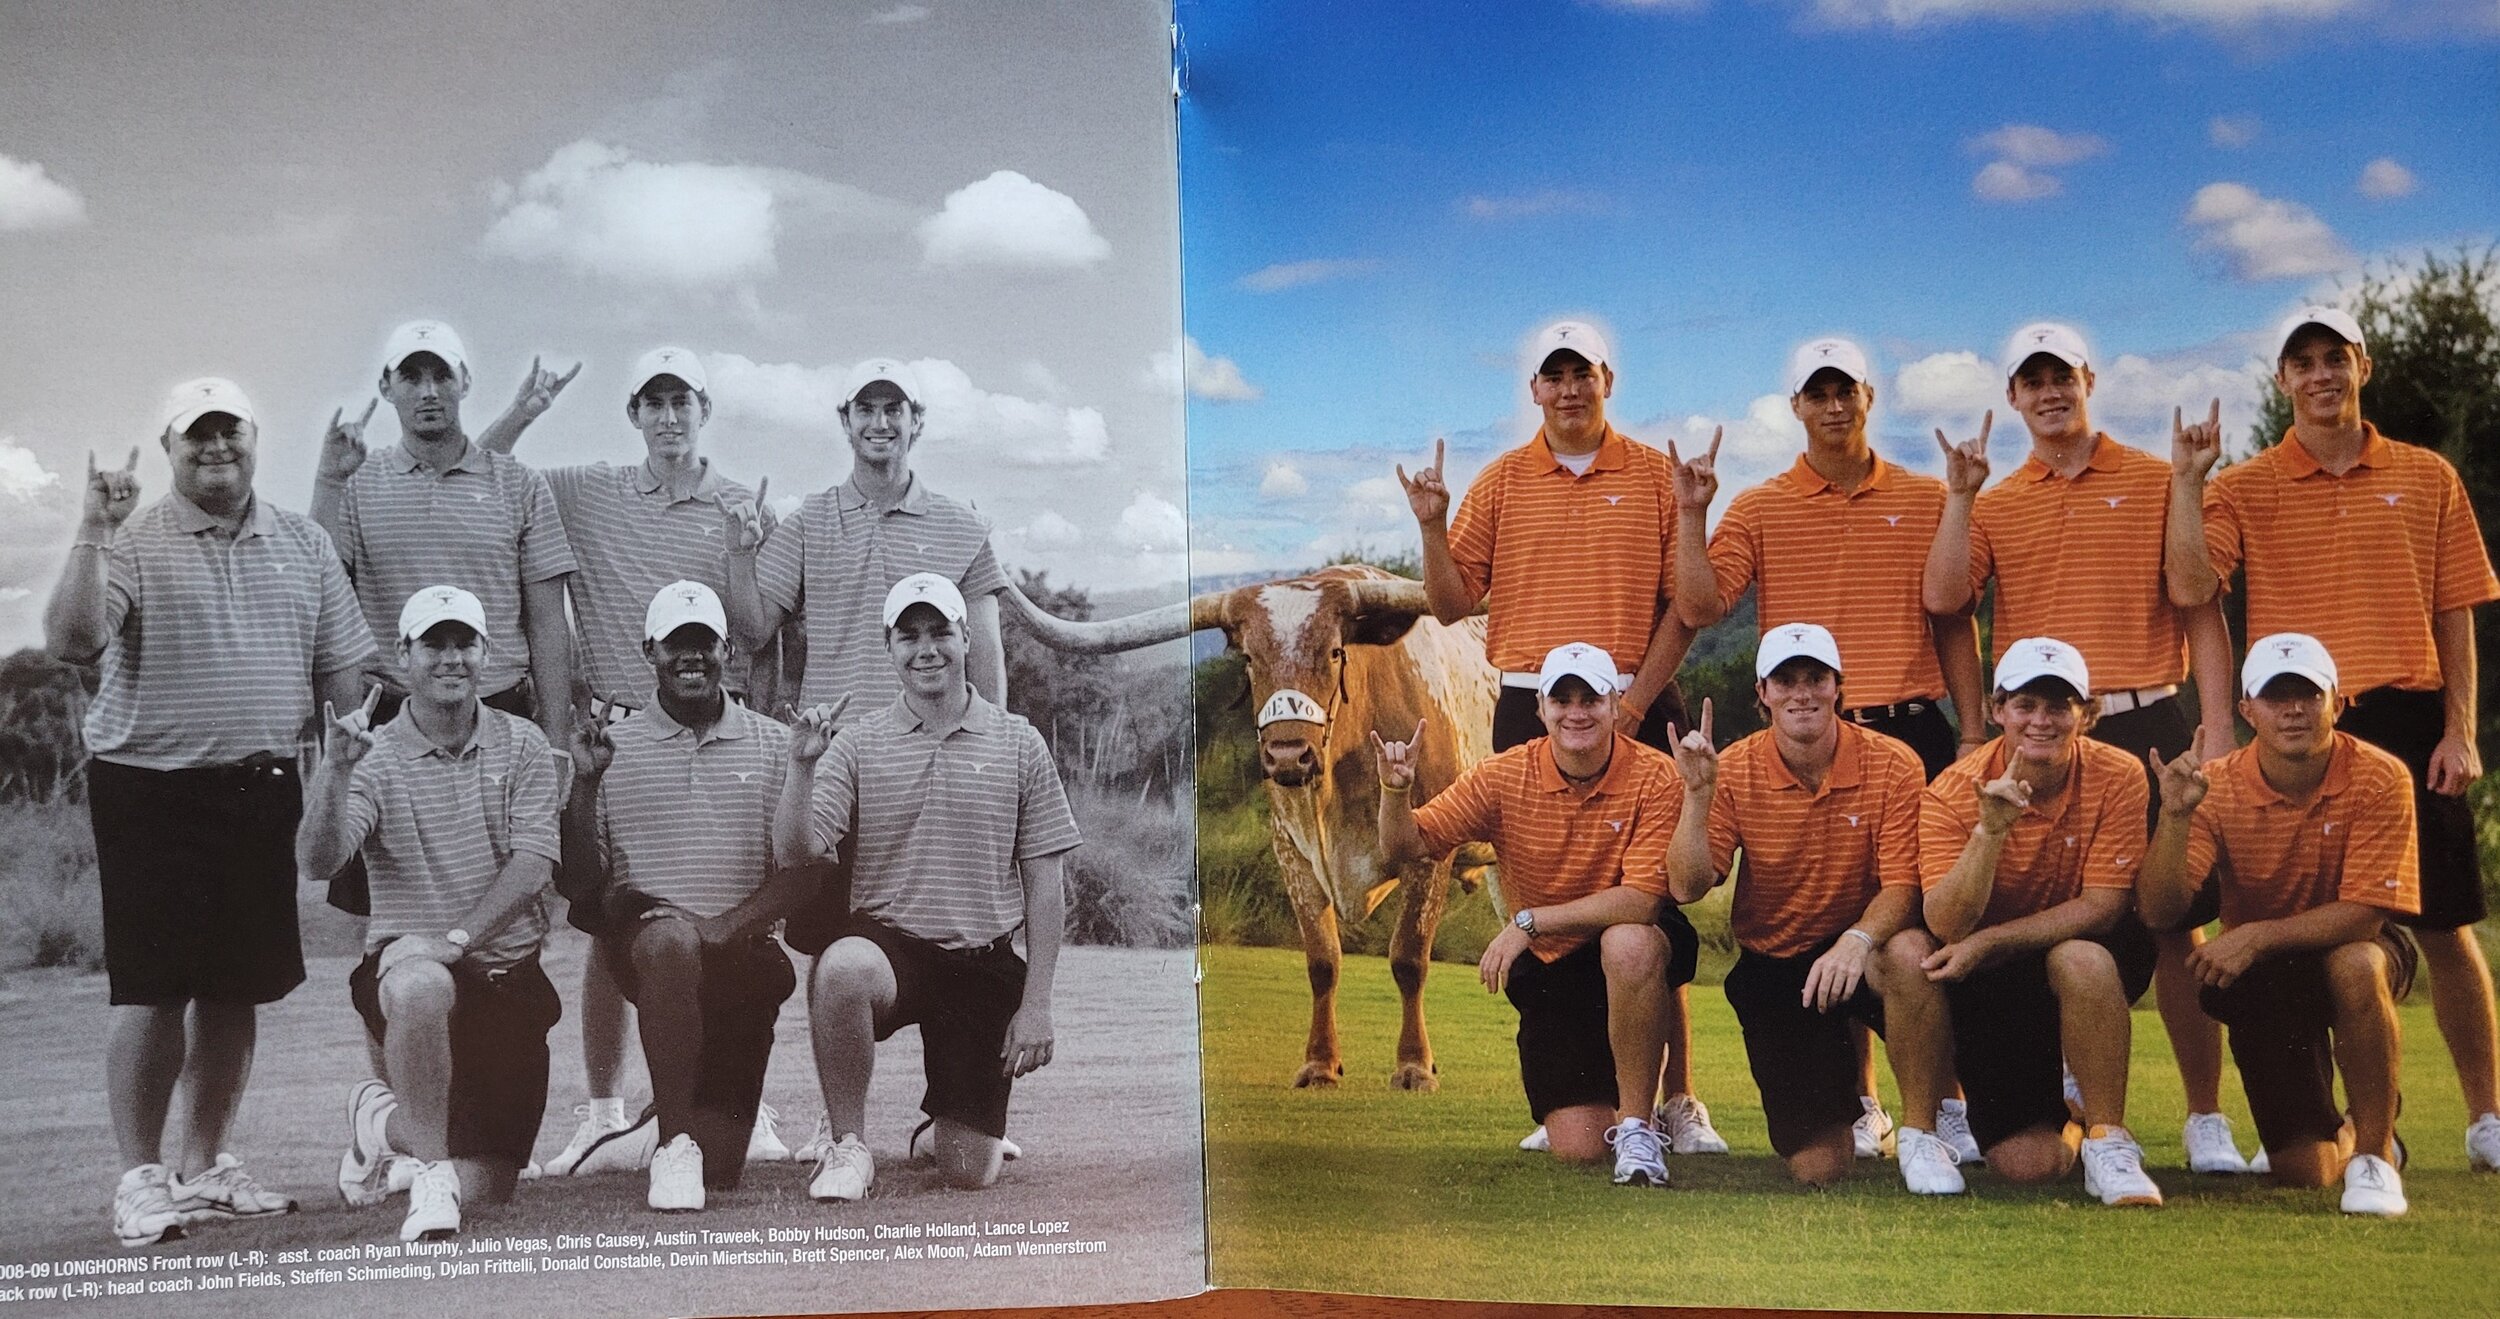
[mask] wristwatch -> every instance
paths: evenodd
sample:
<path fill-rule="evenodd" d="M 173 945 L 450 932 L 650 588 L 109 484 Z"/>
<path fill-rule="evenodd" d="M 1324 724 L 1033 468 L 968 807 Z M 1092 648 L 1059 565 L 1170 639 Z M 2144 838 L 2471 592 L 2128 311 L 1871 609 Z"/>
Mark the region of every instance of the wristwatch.
<path fill-rule="evenodd" d="M 1532 938 L 1538 934 L 1532 908 L 1521 908 L 1515 914 L 1512 922 L 1515 927 Z"/>

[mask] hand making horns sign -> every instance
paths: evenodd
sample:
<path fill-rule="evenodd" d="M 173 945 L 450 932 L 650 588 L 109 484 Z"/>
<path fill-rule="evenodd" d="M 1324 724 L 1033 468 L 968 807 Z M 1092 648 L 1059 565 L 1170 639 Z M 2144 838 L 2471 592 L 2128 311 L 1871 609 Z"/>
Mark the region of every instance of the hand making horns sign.
<path fill-rule="evenodd" d="M 369 453 L 362 434 L 378 406 L 378 400 L 370 400 L 363 414 L 351 423 L 342 421 L 343 409 L 335 409 L 322 437 L 316 477 L 324 482 L 344 482 L 360 468 Z"/>
<path fill-rule="evenodd" d="M 582 370 L 582 362 L 577 362 L 571 370 L 560 376 L 542 368 L 540 357 L 534 356 L 528 372 L 522 381 L 514 401 L 514 409 L 525 417 L 535 419 L 551 408 L 557 397 Z"/>
<path fill-rule="evenodd" d="M 1979 827 L 1988 834 L 2001 836 L 2009 832 L 2021 813 L 2030 803 L 2032 789 L 2028 782 L 2015 777 L 2010 771 L 2002 777 L 1976 785 L 1975 791 L 1979 809 Z"/>
<path fill-rule="evenodd" d="M 1946 460 L 1945 483 L 1950 494 L 1976 494 L 1986 482 L 1990 471 L 1987 449 L 1993 418 L 1993 409 L 1984 413 L 1979 433 L 1974 439 L 1958 445 L 1949 440 L 1941 427 L 1933 431 Z"/>
<path fill-rule="evenodd" d="M 140 448 L 134 445 L 124 467 L 117 469 L 99 469 L 92 448 L 88 453 L 82 517 L 88 528 L 95 531 L 104 531 L 117 527 L 128 518 L 136 503 L 139 491 L 135 473 L 140 454 Z"/>
<path fill-rule="evenodd" d="M 1375 729 L 1369 735 L 1374 754 L 1376 770 L 1382 787 L 1394 791 L 1410 789 L 1415 779 L 1420 743 L 1426 723 L 1420 718 L 1409 740 L 1398 742 L 1385 742 Z"/>
<path fill-rule="evenodd" d="M 789 755 L 794 764 L 812 766 L 830 747 L 838 730 L 838 718 L 849 702 L 847 694 L 828 704 L 817 704 L 801 712 L 793 724 Z"/>
<path fill-rule="evenodd" d="M 2195 425 L 2184 425 L 2181 411 L 2174 407 L 2172 453 L 2173 474 L 2202 478 L 2215 466 L 2221 452 L 2221 434 L 2219 422 L 2219 397 L 2210 402 L 2208 419 Z"/>
<path fill-rule="evenodd" d="M 729 552 L 741 554 L 753 553 L 759 547 L 765 535 L 762 512 L 769 482 L 769 475 L 758 479 L 753 498 L 733 501 L 724 493 L 717 496 L 715 501 L 723 516 L 724 543 Z"/>
<path fill-rule="evenodd" d="M 1409 478 L 1402 464 L 1396 466 L 1396 474 L 1409 501 L 1410 508 L 1420 523 L 1436 524 L 1447 517 L 1451 497 L 1442 477 L 1446 440 L 1436 436 L 1434 462 L 1428 467 L 1419 468 L 1413 478 Z"/>
<path fill-rule="evenodd" d="M 324 733 L 323 752 L 326 762 L 336 773 L 351 770 L 376 744 L 378 735 L 371 726 L 372 716 L 381 695 L 381 687 L 369 688 L 361 706 L 342 716 L 337 715 L 332 702 L 323 702 Z"/>
<path fill-rule="evenodd" d="M 1704 697 L 1697 727 L 1689 732 L 1680 732 L 1671 721 L 1668 728 L 1670 742 L 1677 767 L 1688 787 L 1714 787 L 1719 758 L 1713 739 L 1713 708 L 1711 698 Z"/>
<path fill-rule="evenodd" d="M 2204 733 L 2200 727 L 2193 736 L 2189 747 L 2179 758 L 2166 762 L 2161 759 L 2156 749 L 2147 749 L 2147 761 L 2158 782 L 2161 808 L 2165 814 L 2184 815 L 2190 814 L 2208 793 L 2209 782 L 2202 768 Z"/>
<path fill-rule="evenodd" d="M 1705 510 L 1719 489 L 1714 465 L 1724 436 L 1724 427 L 1717 427 L 1714 431 L 1709 447 L 1703 455 L 1693 460 L 1681 460 L 1674 443 L 1670 440 L 1667 451 L 1672 473 L 1676 500 L 1681 510 Z"/>

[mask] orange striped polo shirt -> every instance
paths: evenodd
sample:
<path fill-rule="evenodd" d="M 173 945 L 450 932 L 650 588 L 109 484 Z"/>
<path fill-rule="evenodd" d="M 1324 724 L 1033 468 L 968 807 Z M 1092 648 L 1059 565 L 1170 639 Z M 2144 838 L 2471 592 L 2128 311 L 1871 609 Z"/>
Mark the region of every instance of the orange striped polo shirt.
<path fill-rule="evenodd" d="M 2187 672 L 2186 636 L 2167 594 L 2161 565 L 2170 468 L 2167 461 L 2099 433 L 2085 468 L 2070 480 L 2033 456 L 1975 500 L 1970 540 L 1971 590 L 1976 598 L 1992 574 L 1997 579 L 1993 631 L 1997 639 L 2055 635 L 2083 653 L 2093 682 L 2100 691 L 2126 691 L 2181 683 Z"/>
<path fill-rule="evenodd" d="M 2084 888 L 2133 889 L 2148 839 L 2149 787 L 2144 765 L 2127 751 L 2079 736 L 2067 784 L 2045 802 L 2037 799 L 2021 813 L 2004 844 L 1980 927 L 1997 925 L 2048 909 L 2078 897 Z M 2008 749 L 2002 735 L 1956 762 L 1927 787 L 1921 813 L 1919 865 L 1923 890 L 1938 886 L 1955 865 L 1979 820 L 1977 787 L 2004 775 Z"/>
<path fill-rule="evenodd" d="M 1946 691 L 1922 599 L 1923 564 L 1942 516 L 1944 484 L 1876 457 L 1871 473 L 1855 492 L 1845 493 L 1818 474 L 1802 455 L 1789 471 L 1741 492 L 1731 501 L 1711 538 L 1709 552 L 1723 603 L 1731 609 L 1749 584 L 1759 581 L 1758 618 L 1762 628 L 1809 620 L 1830 629 L 1847 666 L 1846 700 L 1854 708 L 1941 697 Z"/>
<path fill-rule="evenodd" d="M 2205 767 L 2211 788 L 2191 819 L 2187 876 L 2195 884 L 2219 870 L 2222 920 L 2228 926 L 2291 916 L 2340 900 L 2408 914 L 2420 911 L 2419 867 L 2412 780 L 2401 760 L 2348 734 L 2335 733 L 2327 775 L 2307 802 L 2288 800 L 2263 779 L 2258 746 L 2246 746 Z"/>
<path fill-rule="evenodd" d="M 1454 564 L 1471 593 L 1488 599 L 1488 659 L 1509 673 L 1535 671 L 1550 649 L 1576 640 L 1604 648 L 1624 673 L 1636 670 L 1670 598 L 1676 507 L 1666 456 L 1609 428 L 1587 473 L 1576 475 L 1556 459 L 1542 430 L 1528 444 L 1500 455 L 1469 485 L 1448 535 Z"/>
<path fill-rule="evenodd" d="M 2327 473 L 2293 433 L 2248 461 L 2224 469 L 2206 491 L 2203 505 L 2209 559 L 2226 583 L 2235 568 L 2246 567 L 2248 636 L 2294 631 L 2315 636 L 2335 659 L 2343 690 L 2356 694 L 2383 686 L 2435 691 L 2444 685 L 2430 624 L 2434 614 L 2500 599 L 2500 589 L 2462 484 L 2448 461 L 2429 449 L 2390 440 L 2365 423 L 2367 438 L 2359 461 L 2340 477 Z"/>
<path fill-rule="evenodd" d="M 1682 808 L 1683 782 L 1670 756 L 1617 733 L 1609 767 L 1595 784 L 1577 788 L 1562 777 L 1541 736 L 1479 763 L 1448 788 L 1412 812 L 1429 854 L 1440 855 L 1469 840 L 1491 842 L 1499 864 L 1501 892 L 1508 912 L 1566 902 L 1621 884 L 1661 897 L 1667 895 L 1666 853 Z M 1588 942 L 1588 937 L 1539 934 L 1531 945 L 1538 958 L 1550 962 Z"/>
<path fill-rule="evenodd" d="M 1917 886 L 1920 805 L 1926 784 L 1922 760 L 1906 743 L 1842 720 L 1834 759 L 1818 792 L 1807 790 L 1783 760 L 1771 730 L 1757 731 L 1723 752 L 1708 822 L 1712 866 L 1725 876 L 1743 849 L 1731 913 L 1731 932 L 1742 947 L 1768 957 L 1798 957 L 1855 924 L 1882 886 Z"/>

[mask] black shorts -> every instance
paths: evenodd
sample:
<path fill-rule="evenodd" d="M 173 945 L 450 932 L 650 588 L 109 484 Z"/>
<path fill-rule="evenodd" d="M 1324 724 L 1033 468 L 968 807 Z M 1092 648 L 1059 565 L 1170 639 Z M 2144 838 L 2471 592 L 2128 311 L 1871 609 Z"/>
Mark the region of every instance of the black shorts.
<path fill-rule="evenodd" d="M 2440 693 L 2378 688 L 2353 697 L 2351 707 L 2337 720 L 2337 728 L 2399 757 L 2412 775 L 2417 823 L 2422 913 L 2397 917 L 2404 925 L 2427 930 L 2448 930 L 2475 924 L 2489 914 L 2482 881 L 2472 809 L 2466 797 L 2434 793 L 2426 787 L 2430 758 L 2445 733 L 2444 699 Z"/>
<path fill-rule="evenodd" d="M 2205 1014 L 2224 1024 L 2262 1145 L 2270 1150 L 2335 1139 L 2345 1117 L 2335 1098 L 2335 1063 L 2330 1039 L 2335 1010 L 2322 950 L 2267 958 L 2256 963 L 2226 988 L 2203 987 L 2199 998 Z M 2418 947 L 2403 926 L 2383 921 L 2376 940 L 2387 956 L 2391 996 L 2400 1002 L 2409 994 L 2418 964 Z"/>
<path fill-rule="evenodd" d="M 301 783 L 293 760 L 161 772 L 91 759 L 87 768 L 91 823 L 97 854 L 110 1002 L 117 1005 L 175 1006 L 192 1000 L 255 1006 L 281 999 L 305 979 L 296 909 L 294 840 L 301 813 Z"/>
<path fill-rule="evenodd" d="M 1616 1106 L 1618 1091 L 1608 1029 L 1608 998 L 1598 937 L 1550 963 L 1525 953 L 1511 964 L 1504 991 L 1520 1015 L 1516 1041 L 1523 1085 L 1533 1119 L 1541 1124 L 1554 1110 L 1584 1105 Z M 1666 985 L 1670 989 L 1691 983 L 1697 966 L 1698 936 L 1681 909 L 1669 903 L 1656 920 L 1668 943 Z"/>
<path fill-rule="evenodd" d="M 351 856 L 339 872 L 328 880 L 326 900 L 332 907 L 359 916 L 370 915 L 369 878 L 361 852 Z M 525 720 L 535 721 L 536 708 L 528 681 L 525 677 L 521 684 L 481 699 L 485 706 Z M 405 694 L 385 686 L 377 700 L 369 725 L 377 729 L 395 717 L 405 699 Z"/>
<path fill-rule="evenodd" d="M 932 1118 L 946 1118 L 996 1138 L 1005 1136 L 1007 1110 L 1013 1079 L 1003 1073 L 1005 1041 L 1013 1019 L 1022 1005 L 1028 967 L 1007 938 L 971 951 L 944 947 L 864 916 L 853 916 L 840 935 L 867 939 L 882 951 L 896 980 L 896 1002 L 877 1027 L 881 1042 L 903 1026 L 917 1023 L 921 1028 L 926 1088 L 920 1108 Z"/>
<path fill-rule="evenodd" d="M 521 1165 L 529 1162 L 546 1106 L 549 1069 L 548 1032 L 561 1017 L 560 1001 L 536 957 L 492 971 L 464 959 L 450 966 L 456 994 L 450 1020 L 451 1073 L 447 1143 L 450 1156 Z M 352 1001 L 374 1042 L 383 1042 L 387 1028 L 378 993 L 380 948 L 375 948 L 354 968 L 349 979 Z"/>
<path fill-rule="evenodd" d="M 1492 724 L 1492 747 L 1497 753 L 1547 734 L 1538 712 L 1538 696 L 1535 689 L 1501 685 Z M 1668 730 L 1671 723 L 1680 729 L 1688 728 L 1681 688 L 1671 680 L 1646 712 L 1634 740 L 1672 754 Z"/>
<path fill-rule="evenodd" d="M 767 933 L 703 947 L 696 991 L 701 1013 L 702 1046 L 694 1102 L 699 1109 L 722 1114 L 727 1125 L 752 1126 L 772 1049 L 780 1007 L 796 989 L 796 975 L 780 944 Z M 640 1005 L 642 988 L 630 954 L 630 934 L 640 930 L 638 924 L 602 939 L 619 990 L 627 1001 Z M 743 1159 L 743 1149 L 729 1152 Z"/>
<path fill-rule="evenodd" d="M 2048 978 L 2045 951 L 2009 959 L 1945 986 L 1955 1037 L 1954 1062 L 1964 1089 L 1972 1131 L 1983 1150 L 2034 1126 L 2058 1130 L 2069 1120 L 2061 1086 L 2064 1068 L 2059 1005 Z M 2092 940 L 2111 951 L 2127 1003 L 2140 999 L 2153 976 L 2153 946 L 2139 922 L 2132 937 L 2119 932 Z"/>
<path fill-rule="evenodd" d="M 793 949 L 810 957 L 818 954 L 845 930 L 851 918 L 852 875 L 856 854 L 855 836 L 847 833 L 838 843 L 833 857 L 809 863 L 819 876 L 813 895 L 789 915 L 784 923 L 783 938 Z"/>
<path fill-rule="evenodd" d="M 1926 778 L 1931 781 L 1959 757 L 1959 732 L 1935 699 L 1920 698 L 1885 707 L 1872 707 L 1849 710 L 1845 716 L 1865 729 L 1890 736 L 1909 745 L 1920 758 Z"/>
<path fill-rule="evenodd" d="M 1862 981 L 1851 997 L 1827 1013 L 1805 1005 L 1801 999 L 1811 966 L 1835 944 L 1836 938 L 1796 957 L 1777 958 L 1742 949 L 1724 981 L 1724 990 L 1742 1028 L 1749 1065 L 1761 1096 L 1773 1150 L 1786 1158 L 1828 1132 L 1847 1129 L 1861 1114 L 1857 1059 L 1848 1028 L 1853 1020 L 1883 1034 L 1883 1006 L 1872 985 Z"/>

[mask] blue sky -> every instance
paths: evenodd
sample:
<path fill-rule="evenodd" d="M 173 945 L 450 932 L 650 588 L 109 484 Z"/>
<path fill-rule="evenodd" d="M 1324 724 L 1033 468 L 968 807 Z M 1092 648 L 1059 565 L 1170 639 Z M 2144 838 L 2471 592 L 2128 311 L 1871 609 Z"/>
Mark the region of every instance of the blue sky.
<path fill-rule="evenodd" d="M 1620 382 L 1609 413 L 1627 432 L 1659 444 L 1728 423 L 1730 487 L 1783 467 L 1801 444 L 1777 377 L 1790 347 L 1822 332 L 1855 336 L 1877 360 L 1879 449 L 1929 467 L 1932 426 L 1967 434 L 1990 399 L 1997 347 L 2023 321 L 2056 317 L 2086 330 L 2101 374 L 2095 419 L 2122 439 L 2162 445 L 2170 405 L 2221 396 L 2237 430 L 2253 416 L 2263 332 L 2293 306 L 2406 254 L 2491 238 L 2500 219 L 2500 5 L 2330 0 L 1693 0 L 1665 5 L 1181 3 L 1186 92 L 1181 119 L 1185 320 L 1196 347 L 1189 409 L 1193 566 L 1201 573 L 1296 567 L 1355 544 L 1394 550 L 1414 540 L 1388 467 L 1448 434 L 1456 478 L 1533 431 L 1517 349 L 1542 320 L 1587 314 L 1614 332 Z M 2024 452 L 2018 427 L 1991 446 L 2003 472 Z"/>

